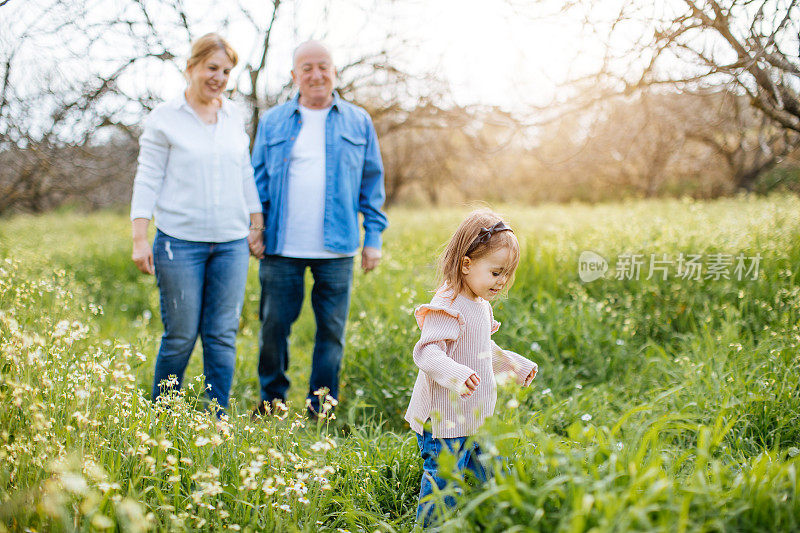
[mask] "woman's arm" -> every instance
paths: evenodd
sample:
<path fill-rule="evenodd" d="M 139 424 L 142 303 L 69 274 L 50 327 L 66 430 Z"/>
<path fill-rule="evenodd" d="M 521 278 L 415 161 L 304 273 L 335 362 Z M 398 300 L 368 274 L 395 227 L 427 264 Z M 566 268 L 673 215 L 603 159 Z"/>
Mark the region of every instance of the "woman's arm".
<path fill-rule="evenodd" d="M 145 274 L 154 274 L 153 254 L 147 238 L 147 233 L 150 220 L 146 218 L 137 218 L 132 220 L 132 225 L 133 247 L 132 258 L 138 269 Z"/>
<path fill-rule="evenodd" d="M 246 148 L 243 153 L 243 159 L 241 164 L 242 170 L 242 183 L 244 198 L 250 214 L 250 226 L 247 239 L 251 255 L 259 259 L 263 258 L 264 254 L 263 232 L 265 228 L 261 202 L 259 196 L 254 177 L 254 173 L 249 153 Z"/>
<path fill-rule="evenodd" d="M 147 233 L 150 220 L 164 180 L 169 154 L 169 144 L 163 132 L 158 128 L 156 118 L 151 114 L 145 122 L 144 130 L 139 140 L 140 147 L 137 170 L 134 181 L 131 205 L 131 211 L 133 246 L 132 258 L 138 269 L 145 274 L 154 274 L 153 254 L 148 242 Z"/>

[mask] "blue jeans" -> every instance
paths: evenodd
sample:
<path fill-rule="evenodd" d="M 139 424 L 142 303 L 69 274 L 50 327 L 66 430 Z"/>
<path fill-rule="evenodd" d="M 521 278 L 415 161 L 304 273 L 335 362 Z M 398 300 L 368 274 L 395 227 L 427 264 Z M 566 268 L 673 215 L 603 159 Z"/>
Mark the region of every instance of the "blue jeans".
<path fill-rule="evenodd" d="M 422 435 L 417 434 L 417 440 L 423 462 L 423 472 L 416 518 L 417 522 L 424 527 L 429 527 L 437 519 L 434 499 L 425 500 L 434 492 L 434 485 L 440 490 L 447 488 L 448 482 L 439 475 L 439 462 L 438 458 L 445 446 L 456 459 L 455 470 L 462 475 L 467 471 L 472 472 L 477 480 L 482 483 L 487 481 L 489 473 L 480 459 L 482 453 L 478 444 L 467 437 L 443 438 L 433 438 L 429 431 L 424 431 Z M 456 503 L 452 495 L 447 495 L 444 499 L 445 506 L 449 508 L 455 507 Z"/>
<path fill-rule="evenodd" d="M 185 370 L 199 334 L 202 340 L 205 382 L 209 385 L 208 396 L 223 408 L 227 408 L 235 364 L 236 352 L 235 344 L 244 297 L 250 251 L 246 239 L 220 243 L 185 241 L 157 231 L 153 246 L 154 263 L 160 295 L 161 312 L 164 332 L 156 361 L 152 397 L 155 402 L 163 389 L 158 385 L 172 374 L 178 378 L 177 388 L 181 387 Z"/>
<path fill-rule="evenodd" d="M 289 336 L 292 325 L 299 316 L 305 292 L 304 277 L 306 268 L 310 268 L 314 281 L 311 300 L 316 322 L 316 333 L 308 395 L 313 411 L 320 412 L 319 398 L 313 393 L 323 387 L 328 388 L 331 396 L 338 399 L 339 372 L 345 340 L 345 329 L 349 308 L 353 266 L 353 257 L 329 259 L 302 259 L 268 255 L 262 259 L 259 272 L 262 287 L 260 313 L 262 323 L 260 335 L 260 355 L 258 369 L 262 401 L 269 402 L 276 400 L 285 401 L 290 382 L 287 373 L 289 361 Z"/>

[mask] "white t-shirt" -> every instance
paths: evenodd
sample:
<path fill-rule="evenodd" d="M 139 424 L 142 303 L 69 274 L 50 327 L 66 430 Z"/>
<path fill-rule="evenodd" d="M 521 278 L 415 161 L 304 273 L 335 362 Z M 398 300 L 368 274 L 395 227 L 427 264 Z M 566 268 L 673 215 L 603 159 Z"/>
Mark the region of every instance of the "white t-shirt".
<path fill-rule="evenodd" d="M 300 131 L 291 151 L 288 173 L 287 209 L 284 246 L 281 255 L 286 257 L 303 258 L 331 258 L 345 257 L 349 255 L 330 252 L 324 248 L 324 222 L 326 175 L 325 124 L 330 107 L 317 110 L 299 106 L 302 123 Z"/>

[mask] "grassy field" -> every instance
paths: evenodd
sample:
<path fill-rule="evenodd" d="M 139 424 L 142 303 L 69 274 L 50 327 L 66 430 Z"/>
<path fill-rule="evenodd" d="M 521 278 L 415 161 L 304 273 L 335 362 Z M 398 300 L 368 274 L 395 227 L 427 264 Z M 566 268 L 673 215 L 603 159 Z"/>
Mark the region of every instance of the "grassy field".
<path fill-rule="evenodd" d="M 793 196 L 745 197 L 706 203 L 672 200 L 615 204 L 501 208 L 521 239 L 524 254 L 510 296 L 495 305 L 495 317 L 503 323 L 495 341 L 538 362 L 541 371 L 531 388 L 502 387 L 496 415 L 479 437 L 485 450 L 511 459 L 509 472 L 480 487 L 464 483 L 458 511 L 444 517 L 443 531 L 784 531 L 800 529 L 797 471 L 800 452 L 800 327 L 800 201 Z M 314 329 L 308 305 L 292 333 L 290 411 L 264 422 L 252 423 L 248 413 L 258 399 L 256 370 L 258 285 L 256 262 L 251 262 L 229 421 L 217 425 L 202 407 L 201 353 L 193 354 L 186 391 L 156 410 L 149 401 L 149 388 L 161 330 L 155 279 L 138 274 L 130 260 L 129 224 L 124 214 L 65 212 L 0 220 L 0 531 L 65 531 L 83 530 L 412 531 L 421 469 L 415 438 L 401 420 L 416 373 L 410 352 L 418 336 L 411 310 L 430 299 L 437 253 L 467 210 L 395 210 L 391 212 L 382 265 L 372 274 L 356 273 L 337 420 L 309 425 L 300 415 L 307 382 Z M 595 251 L 610 262 L 608 277 L 583 284 L 578 277 L 578 257 L 583 250 Z M 704 268 L 699 279 L 683 279 L 676 272 L 679 254 L 697 255 Z M 640 279 L 614 279 L 628 254 L 643 254 Z M 757 279 L 737 279 L 737 256 L 760 258 Z M 648 278 L 651 253 L 670 267 Z"/>

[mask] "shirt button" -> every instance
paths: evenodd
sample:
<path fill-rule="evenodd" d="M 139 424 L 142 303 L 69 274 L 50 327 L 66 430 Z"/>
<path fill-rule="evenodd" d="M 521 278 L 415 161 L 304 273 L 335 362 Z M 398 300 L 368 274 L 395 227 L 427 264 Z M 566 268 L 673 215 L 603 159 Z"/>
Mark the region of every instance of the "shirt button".
<path fill-rule="evenodd" d="M 289 138 L 291 139 L 289 140 L 295 140 L 295 137 L 293 136 Z"/>
<path fill-rule="evenodd" d="M 287 159 L 285 158 L 282 160 L 285 162 L 287 162 Z"/>

